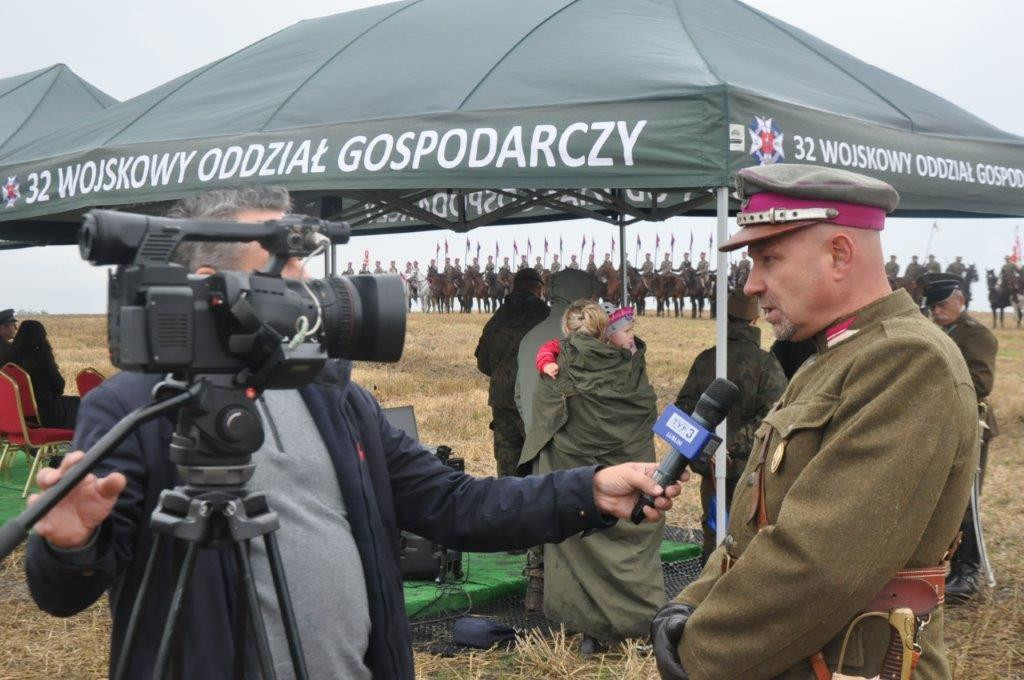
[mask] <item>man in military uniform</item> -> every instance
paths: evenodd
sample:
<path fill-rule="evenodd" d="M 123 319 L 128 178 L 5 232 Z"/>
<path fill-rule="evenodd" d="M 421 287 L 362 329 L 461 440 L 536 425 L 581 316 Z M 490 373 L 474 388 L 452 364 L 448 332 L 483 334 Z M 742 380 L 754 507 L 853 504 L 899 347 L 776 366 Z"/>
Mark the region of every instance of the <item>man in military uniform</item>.
<path fill-rule="evenodd" d="M 925 273 L 923 266 L 918 261 L 918 256 L 914 255 L 912 258 L 911 263 L 907 265 L 905 272 L 905 278 L 915 283 L 919 277 Z"/>
<path fill-rule="evenodd" d="M 641 274 L 644 276 L 649 276 L 653 274 L 655 269 L 655 265 L 651 258 L 652 258 L 651 253 L 646 253 L 645 257 L 645 261 L 641 264 Z"/>
<path fill-rule="evenodd" d="M 437 265 L 435 259 L 431 259 L 427 269 L 428 275 L 438 275 L 438 270 Z"/>
<path fill-rule="evenodd" d="M 559 256 L 556 253 L 553 257 L 552 263 L 550 269 L 550 273 L 552 274 L 556 273 L 561 270 L 562 266 L 559 260 Z"/>
<path fill-rule="evenodd" d="M 974 319 L 966 310 L 963 279 L 953 274 L 927 274 L 924 278 L 925 305 L 930 309 L 933 321 L 946 332 L 960 350 L 968 368 L 978 403 L 978 415 L 981 426 L 981 442 L 979 463 L 980 477 L 979 481 L 983 481 L 990 440 L 998 433 L 995 413 L 986 400 L 994 387 L 995 367 L 998 342 L 994 334 L 983 324 Z M 946 583 L 946 598 L 956 601 L 968 600 L 977 593 L 980 562 L 979 546 L 971 512 L 967 510 L 961 526 L 963 539 L 952 560 L 950 573 Z"/>
<path fill-rule="evenodd" d="M 396 267 L 396 263 L 393 259 L 390 263 L 388 270 L 388 273 L 393 274 L 397 274 L 398 272 L 397 265 Z M 408 268 L 408 264 L 407 262 L 407 266 Z"/>
<path fill-rule="evenodd" d="M 542 262 L 542 258 L 538 255 L 535 259 L 534 270 L 543 275 L 544 271 L 544 266 Z"/>
<path fill-rule="evenodd" d="M 414 282 L 419 282 L 421 278 L 421 274 L 418 262 L 414 260 L 413 263 L 410 280 Z"/>
<path fill-rule="evenodd" d="M 526 255 L 521 256 L 521 261 L 518 266 L 518 272 L 531 267 L 530 266 Z"/>
<path fill-rule="evenodd" d="M 342 272 L 342 275 L 354 275 L 355 271 L 354 270 L 353 264 L 352 262 L 348 262 L 346 269 Z"/>
<path fill-rule="evenodd" d="M 604 280 L 608 280 L 609 277 L 615 274 L 615 268 L 612 262 L 610 254 L 606 254 L 604 261 L 597 271 L 597 275 Z"/>
<path fill-rule="evenodd" d="M 736 277 L 737 287 L 742 288 L 746 281 L 749 275 L 751 267 L 751 261 L 748 259 L 746 250 L 741 254 L 741 258 L 737 265 L 737 275 Z"/>
<path fill-rule="evenodd" d="M 443 275 L 450 277 L 454 274 L 455 270 L 451 263 L 450 258 L 446 257 L 444 262 Z"/>
<path fill-rule="evenodd" d="M 891 255 L 889 261 L 885 265 L 885 272 L 887 277 L 890 281 L 894 281 L 898 278 L 900 269 L 896 255 Z"/>
<path fill-rule="evenodd" d="M 802 366 L 756 432 L 751 456 L 736 488 L 726 535 L 699 577 L 657 615 L 652 625 L 654 652 L 662 677 L 812 680 L 836 673 L 844 635 L 853 626 L 842 667 L 846 676 L 877 677 L 883 667 L 901 669 L 906 648 L 914 680 L 949 680 L 951 674 L 943 642 L 942 594 L 946 559 L 967 505 L 978 454 L 977 400 L 967 368 L 952 339 L 924 317 L 905 290 L 891 291 L 884 274 L 880 229 L 898 202 L 897 192 L 885 182 L 844 170 L 795 164 L 747 167 L 737 172 L 741 230 L 720 247 L 726 252 L 748 245 L 754 264 L 743 292 L 757 298 L 778 340 L 813 340 L 819 351 Z"/>
<path fill-rule="evenodd" d="M 10 349 L 11 343 L 17 331 L 18 322 L 13 309 L 6 309 L 0 312 L 0 365 L 6 362 L 6 358 Z"/>
<path fill-rule="evenodd" d="M 699 260 L 695 268 L 697 276 L 702 279 L 706 277 L 710 274 L 710 263 L 707 261 L 705 252 L 700 252 L 699 256 Z"/>
<path fill-rule="evenodd" d="M 671 255 L 666 253 L 662 262 L 659 269 L 659 274 L 663 275 L 667 275 L 671 274 L 673 270 L 672 266 Z"/>
<path fill-rule="evenodd" d="M 954 261 L 947 266 L 946 273 L 952 274 L 962 279 L 966 271 L 966 267 L 962 261 L 962 256 L 956 256 Z"/>
<path fill-rule="evenodd" d="M 542 280 L 535 270 L 528 268 L 517 273 L 514 278 L 512 292 L 506 296 L 503 304 L 486 323 L 475 352 L 478 370 L 490 378 L 488 403 L 492 410 L 493 444 L 498 476 L 515 476 L 525 437 L 523 421 L 516 408 L 514 393 L 518 368 L 517 360 L 520 341 L 526 333 L 548 316 L 549 309 L 542 299 Z"/>
<path fill-rule="evenodd" d="M 577 255 L 571 255 L 571 259 L 567 266 L 568 269 L 579 269 L 579 264 L 577 260 Z"/>
<path fill-rule="evenodd" d="M 361 263 L 361 268 L 359 272 L 360 275 L 366 275 L 371 274 L 369 267 L 369 262 L 365 260 Z"/>
<path fill-rule="evenodd" d="M 381 261 L 375 261 L 375 266 L 373 272 L 375 274 L 381 274 L 385 273 L 381 265 Z"/>
<path fill-rule="evenodd" d="M 484 267 L 485 274 L 491 274 L 495 272 L 495 265 L 493 261 L 493 256 L 488 256 L 487 261 Z"/>
<path fill-rule="evenodd" d="M 502 266 L 499 269 L 499 277 L 507 274 L 510 275 L 511 271 L 510 265 L 508 257 L 504 257 Z"/>
<path fill-rule="evenodd" d="M 787 382 L 780 364 L 771 353 L 761 349 L 760 340 L 761 333 L 756 324 L 760 312 L 757 300 L 746 296 L 739 288 L 729 295 L 727 310 L 727 377 L 740 389 L 740 401 L 729 411 L 727 424 L 728 438 L 725 449 L 727 456 L 726 506 L 730 505 L 739 474 L 744 469 L 753 445 L 755 431 L 772 406 L 785 390 Z M 674 404 L 686 413 L 692 412 L 702 394 L 716 378 L 715 356 L 716 348 L 712 347 L 700 353 L 694 361 Z M 702 513 L 703 546 L 701 565 L 705 563 L 716 546 L 715 533 L 708 521 L 715 519 L 711 512 L 711 500 L 715 495 L 715 471 L 713 465 L 708 469 L 696 470 L 701 476 L 700 492 Z"/>
<path fill-rule="evenodd" d="M 463 272 L 462 266 L 460 262 L 460 258 L 455 258 L 454 261 L 453 268 L 452 266 L 453 271 L 459 275 L 461 275 Z"/>
<path fill-rule="evenodd" d="M 592 254 L 588 256 L 588 262 L 585 269 L 586 273 L 596 276 L 597 272 L 597 266 L 595 262 L 594 255 Z"/>
<path fill-rule="evenodd" d="M 1001 270 L 1001 277 L 1011 282 L 1015 282 L 1019 272 L 1018 268 L 1015 265 L 1011 256 L 1004 256 L 1004 264 Z"/>
<path fill-rule="evenodd" d="M 929 254 L 927 263 L 925 265 L 925 273 L 941 273 L 941 265 L 936 259 L 934 255 Z"/>

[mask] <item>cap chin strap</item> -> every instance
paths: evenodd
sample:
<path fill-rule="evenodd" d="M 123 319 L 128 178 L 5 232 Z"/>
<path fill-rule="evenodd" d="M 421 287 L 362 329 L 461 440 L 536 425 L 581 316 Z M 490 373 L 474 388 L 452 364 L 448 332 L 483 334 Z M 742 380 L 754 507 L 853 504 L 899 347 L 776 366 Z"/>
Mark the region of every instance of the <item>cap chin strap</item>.
<path fill-rule="evenodd" d="M 741 226 L 764 224 L 781 224 L 796 221 L 821 220 L 830 220 L 838 217 L 839 211 L 834 208 L 803 208 L 797 209 L 776 208 L 759 212 L 739 213 L 736 217 L 737 224 Z"/>

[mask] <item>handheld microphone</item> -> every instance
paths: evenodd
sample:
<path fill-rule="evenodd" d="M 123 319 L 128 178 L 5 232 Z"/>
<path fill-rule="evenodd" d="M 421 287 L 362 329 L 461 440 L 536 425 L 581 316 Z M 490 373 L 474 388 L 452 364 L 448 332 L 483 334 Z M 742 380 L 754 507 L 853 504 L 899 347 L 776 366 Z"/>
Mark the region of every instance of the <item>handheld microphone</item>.
<path fill-rule="evenodd" d="M 738 387 L 727 379 L 717 377 L 701 396 L 690 416 L 670 404 L 652 428 L 653 432 L 673 446 L 671 452 L 664 458 L 652 477 L 664 490 L 679 478 L 687 464 L 694 461 L 706 465 L 721 443 L 721 439 L 714 434 L 714 430 L 724 419 L 741 394 Z M 630 516 L 634 524 L 640 524 L 645 518 L 643 508 L 647 506 L 654 507 L 653 497 L 642 493 Z"/>

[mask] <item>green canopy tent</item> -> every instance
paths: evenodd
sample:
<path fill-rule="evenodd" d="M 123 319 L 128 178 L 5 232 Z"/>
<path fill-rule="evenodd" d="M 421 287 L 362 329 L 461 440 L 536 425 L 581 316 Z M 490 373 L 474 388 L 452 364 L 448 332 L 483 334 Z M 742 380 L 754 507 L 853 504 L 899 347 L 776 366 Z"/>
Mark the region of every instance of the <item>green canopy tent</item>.
<path fill-rule="evenodd" d="M 27 73 L 0 79 L 0 158 L 9 149 L 21 146 L 39 137 L 77 122 L 90 114 L 104 109 L 117 101 L 78 76 L 64 64 L 56 64 L 49 67 Z M 8 241 L 0 241 L 0 249 L 27 247 L 33 244 Z M 3 187 L 12 182 L 5 177 Z"/>
<path fill-rule="evenodd" d="M 209 65 L 55 133 L 0 155 L 0 179 L 13 178 L 22 188 L 0 208 L 0 237 L 51 243 L 73 243 L 77 217 L 89 207 L 125 205 L 158 210 L 169 201 L 212 187 L 257 182 L 283 185 L 293 191 L 302 207 L 351 222 L 355 235 L 446 228 L 462 231 L 489 224 L 590 216 L 620 225 L 620 260 L 625 267 L 625 226 L 638 220 L 662 220 L 684 213 L 717 215 L 719 243 L 726 238 L 730 189 L 735 170 L 754 163 L 801 162 L 853 169 L 887 180 L 902 194 L 899 216 L 1003 216 L 1024 214 L 1024 139 L 1000 131 L 949 102 L 734 0 L 404 0 L 296 24 Z M 725 373 L 725 318 L 718 316 L 718 373 Z M 716 290 L 719 309 L 725 306 L 726 276 Z M 728 259 L 719 254 L 718 270 L 725 271 Z"/>

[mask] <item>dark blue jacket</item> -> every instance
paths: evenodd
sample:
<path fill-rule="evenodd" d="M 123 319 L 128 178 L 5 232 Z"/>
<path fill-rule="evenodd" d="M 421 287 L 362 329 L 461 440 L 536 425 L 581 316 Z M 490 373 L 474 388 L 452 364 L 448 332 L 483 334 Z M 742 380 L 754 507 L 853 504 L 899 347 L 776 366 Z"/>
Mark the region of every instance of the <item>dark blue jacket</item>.
<path fill-rule="evenodd" d="M 366 662 L 377 679 L 414 678 L 410 631 L 405 613 L 398 558 L 400 530 L 408 530 L 457 549 L 479 551 L 510 550 L 560 540 L 585 530 L 607 526 L 615 521 L 599 514 L 592 496 L 593 467 L 525 478 L 476 478 L 451 470 L 402 431 L 390 427 L 373 395 L 348 380 L 349 365 L 337 362 L 301 392 L 331 456 L 363 566 L 372 623 Z M 169 419 L 144 425 L 98 467 L 100 477 L 114 470 L 124 473 L 129 481 L 98 537 L 98 559 L 88 564 L 70 564 L 34 534 L 29 541 L 26 569 L 32 595 L 41 609 L 58 616 L 71 616 L 88 607 L 109 589 L 112 612 L 111 667 L 119 653 L 152 540 L 148 520 L 161 491 L 180 482 L 166 453 L 172 429 Z M 233 559 L 222 550 L 201 550 L 187 596 L 181 625 L 183 656 L 182 678 L 230 678 L 233 657 L 231 625 L 235 604 Z M 157 376 L 121 373 L 89 393 L 78 414 L 75 448 L 86 449 L 130 410 L 149 401 Z M 150 597 L 127 677 L 149 678 L 172 590 L 172 554 L 170 546 L 157 558 Z M 275 493 L 303 493 L 302 489 L 287 489 Z"/>

